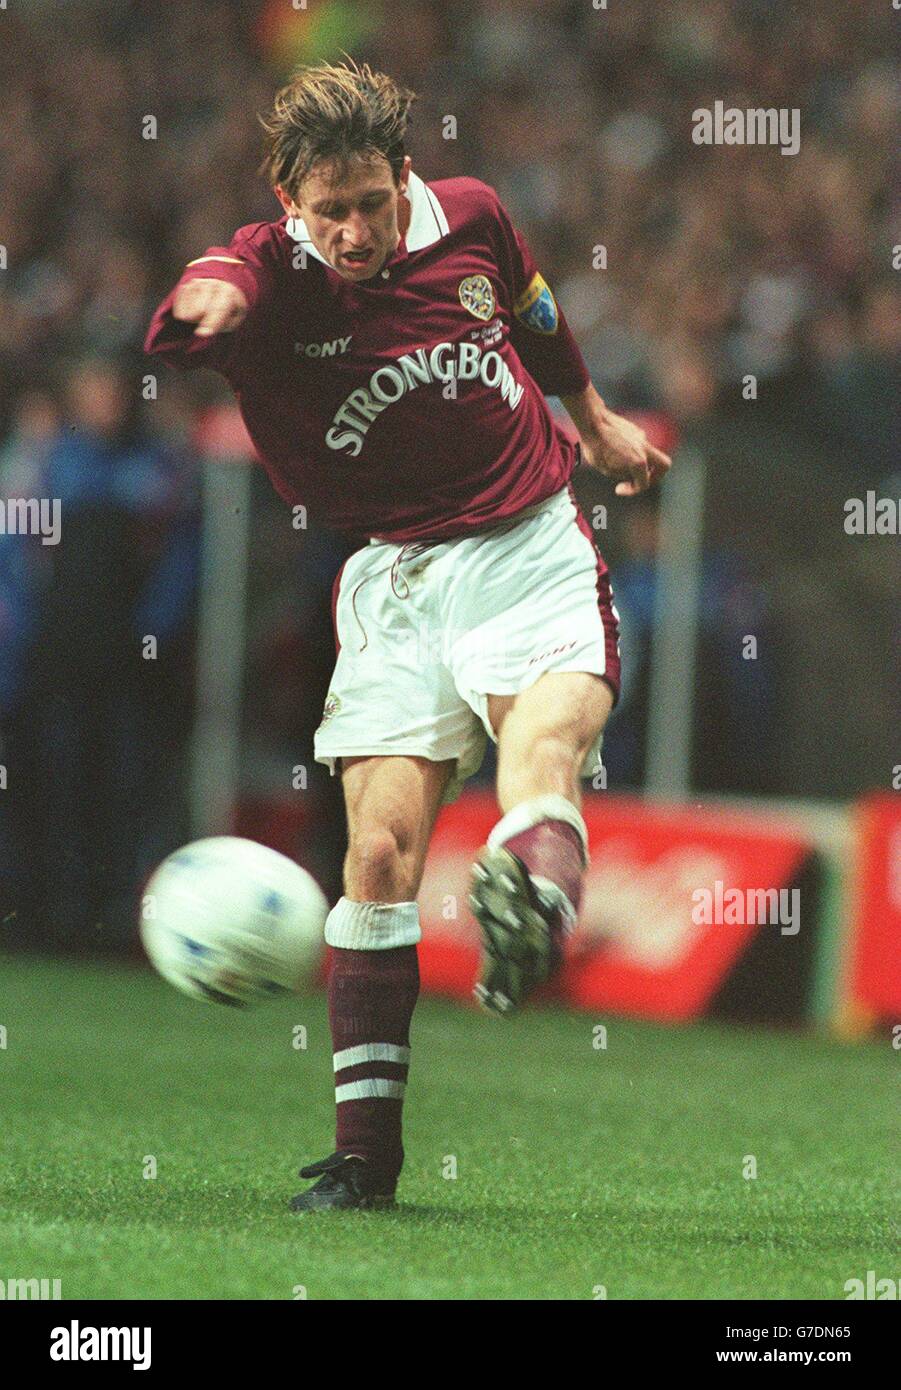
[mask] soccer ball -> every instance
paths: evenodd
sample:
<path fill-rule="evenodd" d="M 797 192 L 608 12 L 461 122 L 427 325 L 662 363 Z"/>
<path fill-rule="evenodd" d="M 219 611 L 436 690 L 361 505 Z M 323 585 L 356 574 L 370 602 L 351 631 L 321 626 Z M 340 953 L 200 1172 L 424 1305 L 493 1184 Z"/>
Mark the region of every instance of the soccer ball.
<path fill-rule="evenodd" d="M 140 934 L 150 962 L 169 983 L 194 998 L 239 1006 L 312 983 L 324 953 L 323 929 L 329 906 L 317 883 L 305 870 L 277 851 L 241 837 L 223 836 L 198 840 L 169 855 L 153 873 L 144 891 Z"/>

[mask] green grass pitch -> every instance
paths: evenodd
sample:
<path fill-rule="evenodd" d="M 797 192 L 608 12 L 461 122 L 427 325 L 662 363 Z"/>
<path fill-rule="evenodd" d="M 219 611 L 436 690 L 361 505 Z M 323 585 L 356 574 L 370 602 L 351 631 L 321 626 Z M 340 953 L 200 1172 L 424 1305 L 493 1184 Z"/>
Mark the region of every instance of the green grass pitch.
<path fill-rule="evenodd" d="M 535 1009 L 505 1022 L 426 998 L 416 1012 L 407 1114 L 407 1162 L 397 1211 L 292 1216 L 285 1203 L 301 1186 L 295 1168 L 332 1148 L 331 1052 L 324 999 L 317 995 L 235 1012 L 184 1000 L 147 970 L 0 958 L 0 1096 L 0 1278 L 61 1278 L 63 1298 L 263 1298 L 358 1299 L 593 1299 L 686 1298 L 843 1298 L 846 1279 L 894 1275 L 892 1125 L 894 1052 L 888 1041 L 861 1045 L 707 1025 L 673 1029 L 632 1021 Z M 607 1025 L 607 1048 L 592 1045 L 597 1023 Z M 308 1030 L 305 1050 L 291 1045 L 297 1024 Z M 743 1178 L 749 1154 L 756 1160 L 757 1178 Z M 144 1177 L 152 1155 L 158 1176 Z"/>

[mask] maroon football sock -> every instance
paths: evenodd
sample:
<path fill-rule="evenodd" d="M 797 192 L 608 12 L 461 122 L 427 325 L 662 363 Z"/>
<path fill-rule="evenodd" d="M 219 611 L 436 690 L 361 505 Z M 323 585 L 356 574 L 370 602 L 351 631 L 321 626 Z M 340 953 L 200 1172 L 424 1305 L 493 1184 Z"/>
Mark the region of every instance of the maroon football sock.
<path fill-rule="evenodd" d="M 578 914 L 582 898 L 584 878 L 584 861 L 581 837 L 574 827 L 560 820 L 547 819 L 504 840 L 504 847 L 520 858 L 533 878 L 543 878 L 558 886 L 572 905 L 574 913 Z"/>
<path fill-rule="evenodd" d="M 333 948 L 328 990 L 329 1015 L 334 1054 L 337 1121 L 336 1150 L 366 1157 L 386 1191 L 392 1189 L 403 1164 L 402 1127 L 402 1104 L 410 1057 L 409 1028 L 419 989 L 417 948 L 411 945 L 383 950 L 362 950 Z"/>

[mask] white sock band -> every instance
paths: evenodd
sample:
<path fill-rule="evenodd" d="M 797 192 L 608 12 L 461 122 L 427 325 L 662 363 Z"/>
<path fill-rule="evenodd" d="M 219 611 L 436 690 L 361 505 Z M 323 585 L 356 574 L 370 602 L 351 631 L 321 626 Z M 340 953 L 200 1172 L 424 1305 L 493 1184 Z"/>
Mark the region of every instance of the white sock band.
<path fill-rule="evenodd" d="M 502 817 L 489 834 L 487 844 L 492 848 L 504 845 L 508 840 L 546 820 L 555 820 L 563 822 L 572 827 L 580 837 L 584 862 L 588 865 L 588 840 L 585 822 L 578 810 L 566 797 L 556 794 L 546 794 L 520 803 Z"/>
<path fill-rule="evenodd" d="M 359 902 L 342 897 L 330 911 L 325 924 L 325 942 L 332 947 L 359 950 L 384 950 L 417 944 L 421 938 L 418 903 L 414 902 L 395 903 Z"/>

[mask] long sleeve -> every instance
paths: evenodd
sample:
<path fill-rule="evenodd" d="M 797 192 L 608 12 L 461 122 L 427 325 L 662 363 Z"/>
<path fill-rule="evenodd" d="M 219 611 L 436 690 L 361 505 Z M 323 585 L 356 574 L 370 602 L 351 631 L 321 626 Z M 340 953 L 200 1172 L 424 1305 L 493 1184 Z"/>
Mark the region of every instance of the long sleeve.
<path fill-rule="evenodd" d="M 505 208 L 494 194 L 496 225 L 499 237 L 498 260 L 511 292 L 513 316 L 511 340 L 523 364 L 547 396 L 577 393 L 588 385 L 590 377 L 581 352 L 552 291 L 543 278 L 524 238 L 513 225 Z"/>
<path fill-rule="evenodd" d="M 226 372 L 231 357 L 240 341 L 242 330 L 210 336 L 195 336 L 194 324 L 175 319 L 172 313 L 173 300 L 180 287 L 195 279 L 219 279 L 234 285 L 244 293 L 249 305 L 248 321 L 271 291 L 277 267 L 277 257 L 269 223 L 256 223 L 240 229 L 228 247 L 213 246 L 188 264 L 179 280 L 154 313 L 143 347 L 146 353 L 160 357 L 169 365 L 185 369 L 207 367 Z"/>

